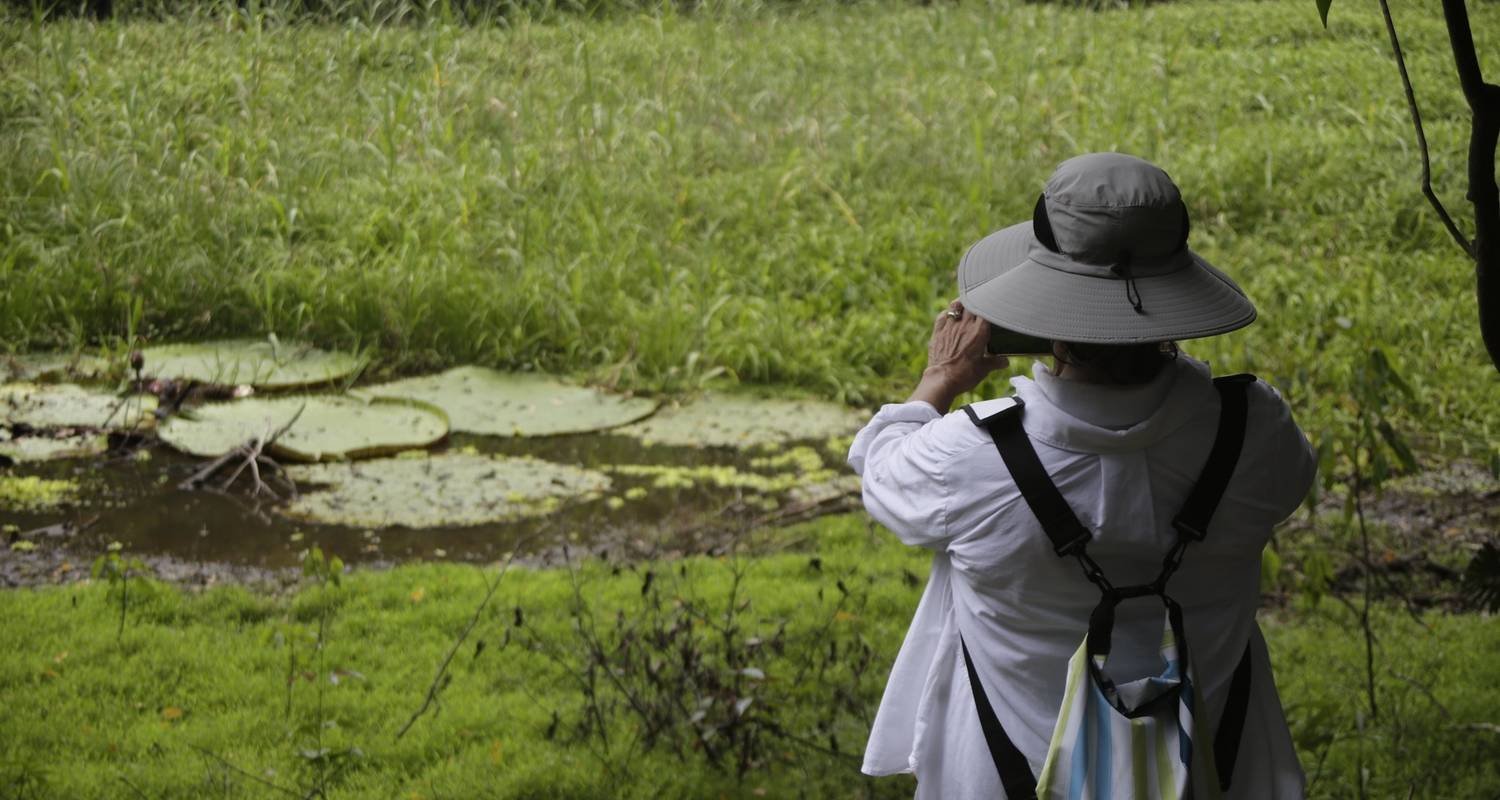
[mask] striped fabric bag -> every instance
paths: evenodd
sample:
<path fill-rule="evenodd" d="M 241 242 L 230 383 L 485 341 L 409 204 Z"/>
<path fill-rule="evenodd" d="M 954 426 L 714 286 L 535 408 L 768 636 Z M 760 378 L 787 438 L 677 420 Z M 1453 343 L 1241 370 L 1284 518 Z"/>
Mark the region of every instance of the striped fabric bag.
<path fill-rule="evenodd" d="M 1104 670 L 1107 654 L 1091 654 L 1087 636 L 1070 660 L 1065 695 L 1037 788 L 1037 797 L 1064 800 L 1109 800 L 1113 798 L 1160 798 L 1164 800 L 1194 798 L 1191 775 L 1197 770 L 1200 775 L 1199 787 L 1213 787 L 1212 793 L 1200 792 L 1195 800 L 1213 800 L 1220 796 L 1213 758 L 1203 758 L 1213 752 L 1209 729 L 1193 711 L 1202 705 L 1183 639 L 1174 634 L 1169 611 L 1161 645 L 1162 673 L 1115 686 Z"/>

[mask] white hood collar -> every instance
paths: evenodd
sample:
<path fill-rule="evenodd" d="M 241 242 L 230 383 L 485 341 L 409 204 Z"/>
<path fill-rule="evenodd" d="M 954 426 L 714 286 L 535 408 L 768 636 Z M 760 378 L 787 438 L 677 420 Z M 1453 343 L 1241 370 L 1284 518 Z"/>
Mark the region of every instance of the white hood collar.
<path fill-rule="evenodd" d="M 1064 380 L 1052 374 L 1040 360 L 1033 365 L 1033 379 L 1020 376 L 1010 379 L 1015 392 L 1026 404 L 1022 425 L 1030 436 L 1060 448 L 1076 452 L 1100 453 L 1130 451 L 1145 448 L 1166 437 L 1206 407 L 1218 405 L 1208 365 L 1182 354 L 1150 382 L 1139 386 L 1119 387 Z"/>

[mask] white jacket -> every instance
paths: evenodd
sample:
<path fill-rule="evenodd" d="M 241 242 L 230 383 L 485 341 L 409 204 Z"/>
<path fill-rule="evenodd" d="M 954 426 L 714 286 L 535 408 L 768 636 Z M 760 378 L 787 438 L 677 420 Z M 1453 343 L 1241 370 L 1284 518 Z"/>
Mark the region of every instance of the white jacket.
<path fill-rule="evenodd" d="M 885 405 L 855 438 L 848 462 L 863 478 L 863 500 L 868 511 L 906 543 L 934 550 L 932 573 L 886 687 L 866 749 L 863 771 L 872 775 L 915 772 L 918 798 L 996 798 L 1004 796 L 980 726 L 957 638 L 962 630 L 986 693 L 1008 735 L 1039 775 L 1062 698 L 1068 660 L 1081 641 L 1100 592 L 1084 578 L 1075 560 L 1059 558 L 1013 482 L 988 433 L 959 410 L 944 416 L 926 402 Z M 1010 382 L 1025 403 L 1023 425 L 1046 469 L 1080 519 L 1095 535 L 1089 551 L 1115 585 L 1149 582 L 1177 537 L 1170 523 L 1195 483 L 1216 433 L 1219 401 L 1206 364 L 1182 356 L 1150 384 L 1122 389 L 1061 380 L 1037 363 L 1033 380 L 1018 376 Z M 1251 694 L 1229 798 L 1302 798 L 1304 779 L 1275 689 L 1266 648 L 1255 621 L 1261 553 L 1274 526 L 1295 511 L 1314 479 L 1316 457 L 1279 394 L 1260 381 L 1248 386 L 1248 418 L 1243 452 L 1204 541 L 1190 545 L 1167 592 L 1183 606 L 1187 636 L 1211 725 L 1216 727 L 1234 668 L 1249 642 L 1252 650 Z M 1158 672 L 1162 608 L 1153 597 L 1120 605 L 1108 670 L 1118 683 Z"/>

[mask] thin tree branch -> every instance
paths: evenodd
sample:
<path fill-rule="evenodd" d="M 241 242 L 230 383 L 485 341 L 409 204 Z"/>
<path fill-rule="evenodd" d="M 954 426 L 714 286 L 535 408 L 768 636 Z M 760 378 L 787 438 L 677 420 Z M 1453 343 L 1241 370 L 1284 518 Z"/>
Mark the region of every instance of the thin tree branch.
<path fill-rule="evenodd" d="M 1461 87 L 1471 108 L 1481 102 L 1485 84 L 1475 48 L 1465 0 L 1442 0 L 1442 6 Z"/>
<path fill-rule="evenodd" d="M 1422 192 L 1436 211 L 1445 227 L 1456 242 L 1472 259 L 1476 257 L 1473 245 L 1459 229 L 1432 187 L 1429 149 L 1413 87 L 1409 76 L 1393 19 L 1387 0 L 1379 0 L 1386 27 L 1403 86 L 1409 112 L 1413 124 L 1420 153 L 1422 169 L 1421 184 Z"/>
<path fill-rule="evenodd" d="M 1396 671 L 1392 669 L 1388 669 L 1389 674 L 1399 679 L 1421 692 L 1442 715 L 1445 720 L 1452 720 L 1453 716 L 1449 709 L 1436 697 L 1429 687 L 1412 677 Z"/>
<path fill-rule="evenodd" d="M 1363 598 L 1359 619 L 1365 642 L 1367 697 L 1372 721 L 1379 718 L 1376 692 L 1374 658 L 1375 638 L 1370 613 L 1372 603 L 1373 575 L 1369 567 L 1370 561 L 1369 538 L 1363 508 L 1363 484 L 1362 475 L 1356 466 L 1353 489 L 1354 495 L 1354 508 L 1357 521 L 1362 551 L 1362 559 L 1366 565 L 1363 586 Z M 1363 794 L 1363 782 L 1360 790 Z"/>

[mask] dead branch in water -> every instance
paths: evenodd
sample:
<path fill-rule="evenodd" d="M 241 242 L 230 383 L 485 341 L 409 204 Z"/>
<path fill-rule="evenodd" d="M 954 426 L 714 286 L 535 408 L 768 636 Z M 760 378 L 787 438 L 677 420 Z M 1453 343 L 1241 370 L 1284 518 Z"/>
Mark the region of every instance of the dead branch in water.
<path fill-rule="evenodd" d="M 255 497 L 264 492 L 278 502 L 284 497 L 273 489 L 262 476 L 261 467 L 265 467 L 268 474 L 279 480 L 288 496 L 295 497 L 297 493 L 296 484 L 287 477 L 284 468 L 265 452 L 296 423 L 305 408 L 304 404 L 286 423 L 276 430 L 258 437 L 209 462 L 188 478 L 179 484 L 179 489 L 194 490 L 209 488 L 225 493 L 248 468 L 253 481 L 250 496 Z M 233 471 L 214 487 L 207 486 L 213 478 L 231 467 Z"/>

